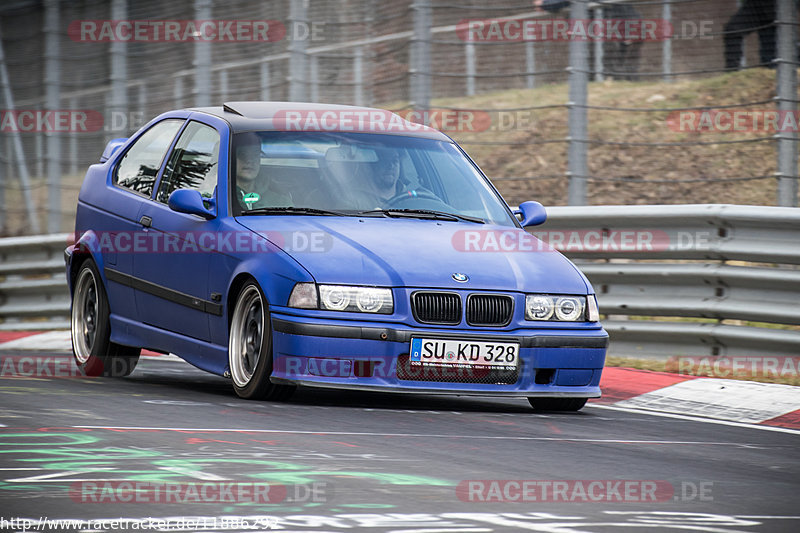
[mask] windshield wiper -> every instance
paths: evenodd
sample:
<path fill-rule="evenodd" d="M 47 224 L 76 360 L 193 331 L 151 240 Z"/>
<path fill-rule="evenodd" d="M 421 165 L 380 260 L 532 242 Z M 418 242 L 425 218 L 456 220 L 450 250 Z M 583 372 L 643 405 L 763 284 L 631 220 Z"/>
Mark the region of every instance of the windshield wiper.
<path fill-rule="evenodd" d="M 271 215 L 275 214 L 286 215 L 311 215 L 334 216 L 353 216 L 352 214 L 336 211 L 305 207 L 279 206 L 273 207 L 261 207 L 249 210 L 242 211 L 241 215 Z"/>
<path fill-rule="evenodd" d="M 481 224 L 485 224 L 484 220 L 480 218 L 463 215 L 440 211 L 423 209 L 373 209 L 375 210 L 362 211 L 358 214 L 382 214 L 389 217 L 397 217 L 418 218 L 442 220 L 456 221 L 461 220 Z"/>

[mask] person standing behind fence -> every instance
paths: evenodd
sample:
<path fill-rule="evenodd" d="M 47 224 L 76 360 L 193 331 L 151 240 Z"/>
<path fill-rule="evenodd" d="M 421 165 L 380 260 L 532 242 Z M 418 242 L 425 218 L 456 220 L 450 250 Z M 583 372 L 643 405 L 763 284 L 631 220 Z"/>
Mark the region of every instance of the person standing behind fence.
<path fill-rule="evenodd" d="M 618 79 L 633 81 L 637 79 L 641 56 L 641 47 L 643 42 L 639 40 L 605 40 L 604 45 L 603 70 L 605 75 Z M 599 4 L 602 11 L 602 19 L 607 20 L 624 20 L 641 19 L 642 15 L 632 6 L 628 4 Z M 554 13 L 570 5 L 570 0 L 535 0 L 535 5 L 543 10 Z"/>
<path fill-rule="evenodd" d="M 729 20 L 723 28 L 724 36 L 724 56 L 726 69 L 735 69 L 739 67 L 742 55 L 742 45 L 744 37 L 754 31 L 758 31 L 760 63 L 770 68 L 774 68 L 772 62 L 776 56 L 776 27 L 774 23 L 776 14 L 776 7 L 775 0 L 745 0 L 739 9 Z"/>

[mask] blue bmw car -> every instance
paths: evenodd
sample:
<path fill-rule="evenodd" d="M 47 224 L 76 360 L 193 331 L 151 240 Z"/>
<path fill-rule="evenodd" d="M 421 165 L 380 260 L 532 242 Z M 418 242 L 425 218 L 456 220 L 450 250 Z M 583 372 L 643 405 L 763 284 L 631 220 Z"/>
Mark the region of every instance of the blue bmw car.
<path fill-rule="evenodd" d="M 77 207 L 75 244 L 66 249 L 66 270 L 72 297 L 71 330 L 74 358 L 84 373 L 123 377 L 134 370 L 142 348 L 177 355 L 196 367 L 230 379 L 236 394 L 242 398 L 284 400 L 299 386 L 414 393 L 521 397 L 538 410 L 577 410 L 599 394 L 608 338 L 602 327 L 592 286 L 571 262 L 523 229 L 546 221 L 542 205 L 526 201 L 514 212 L 458 144 L 442 133 L 379 109 L 284 102 L 231 102 L 223 106 L 172 111 L 158 116 L 128 139 L 113 139 L 84 178 Z"/>

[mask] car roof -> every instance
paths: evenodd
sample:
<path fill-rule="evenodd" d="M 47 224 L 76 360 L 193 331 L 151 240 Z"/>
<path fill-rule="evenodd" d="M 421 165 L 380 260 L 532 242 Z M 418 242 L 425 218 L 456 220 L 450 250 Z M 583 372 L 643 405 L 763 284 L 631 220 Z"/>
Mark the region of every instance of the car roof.
<path fill-rule="evenodd" d="M 190 111 L 206 113 L 226 120 L 231 126 L 234 133 L 250 131 L 310 131 L 329 132 L 333 131 L 384 134 L 427 138 L 451 142 L 450 138 L 437 130 L 405 119 L 387 110 L 367 107 L 315 103 L 245 101 L 225 102 L 222 106 L 189 108 Z M 295 117 L 294 128 L 286 126 L 287 116 Z M 321 117 L 327 120 L 325 127 L 315 124 Z M 302 119 L 302 127 L 296 128 L 298 121 Z M 332 129 L 331 124 L 337 124 Z"/>

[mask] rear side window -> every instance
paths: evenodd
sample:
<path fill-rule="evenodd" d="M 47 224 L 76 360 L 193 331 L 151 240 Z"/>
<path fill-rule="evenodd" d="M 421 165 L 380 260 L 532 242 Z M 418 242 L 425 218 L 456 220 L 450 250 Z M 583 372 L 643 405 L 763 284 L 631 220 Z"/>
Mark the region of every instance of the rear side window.
<path fill-rule="evenodd" d="M 179 119 L 161 121 L 153 126 L 136 141 L 121 159 L 117 166 L 113 176 L 113 184 L 126 188 L 149 197 L 152 193 L 157 174 L 166 153 L 174 138 L 184 121 Z"/>
<path fill-rule="evenodd" d="M 190 122 L 182 134 L 170 156 L 163 175 L 156 198 L 160 202 L 167 203 L 170 195 L 175 189 L 192 189 L 197 190 L 205 197 L 212 198 L 217 181 L 220 135 L 214 128 L 197 122 Z"/>

